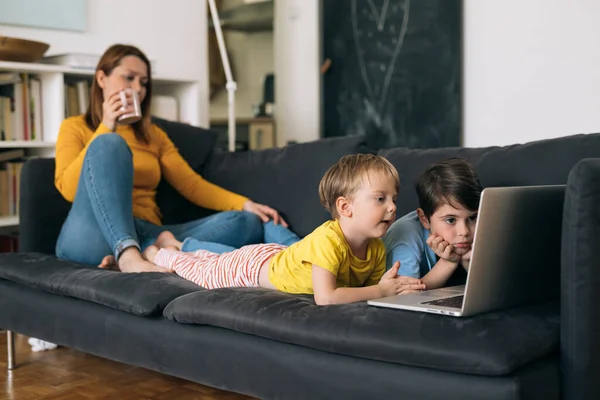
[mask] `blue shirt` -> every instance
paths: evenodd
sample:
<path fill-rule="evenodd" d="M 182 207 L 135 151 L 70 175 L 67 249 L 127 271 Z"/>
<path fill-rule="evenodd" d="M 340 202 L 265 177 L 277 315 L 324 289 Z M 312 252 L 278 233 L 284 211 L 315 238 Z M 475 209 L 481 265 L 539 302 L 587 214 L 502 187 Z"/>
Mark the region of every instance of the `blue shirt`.
<path fill-rule="evenodd" d="M 390 269 L 396 261 L 400 261 L 399 275 L 417 278 L 421 278 L 429 272 L 437 262 L 437 258 L 435 254 L 429 247 L 426 242 L 430 232 L 424 228 L 419 219 L 416 211 L 413 211 L 394 222 L 389 229 L 383 239 L 385 245 L 387 257 L 386 262 L 386 269 Z"/>

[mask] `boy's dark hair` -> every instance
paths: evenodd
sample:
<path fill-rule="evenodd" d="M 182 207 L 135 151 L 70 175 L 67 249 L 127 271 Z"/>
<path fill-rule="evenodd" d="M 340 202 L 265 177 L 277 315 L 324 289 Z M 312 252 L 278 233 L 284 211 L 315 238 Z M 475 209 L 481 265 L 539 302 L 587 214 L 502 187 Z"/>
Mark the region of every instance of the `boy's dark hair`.
<path fill-rule="evenodd" d="M 429 166 L 418 180 L 416 187 L 420 207 L 428 219 L 441 206 L 448 204 L 454 207 L 460 205 L 472 211 L 478 210 L 482 190 L 483 190 L 477 174 L 468 161 L 462 158 L 450 158 Z"/>

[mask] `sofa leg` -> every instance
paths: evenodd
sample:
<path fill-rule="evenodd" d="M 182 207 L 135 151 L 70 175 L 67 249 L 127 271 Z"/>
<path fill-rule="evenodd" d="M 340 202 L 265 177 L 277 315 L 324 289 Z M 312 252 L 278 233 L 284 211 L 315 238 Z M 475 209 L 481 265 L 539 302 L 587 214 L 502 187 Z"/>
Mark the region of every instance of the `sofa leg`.
<path fill-rule="evenodd" d="M 15 358 L 14 339 L 14 335 L 12 331 L 8 330 L 6 331 L 7 337 L 7 368 L 8 370 L 12 370 L 16 367 Z"/>

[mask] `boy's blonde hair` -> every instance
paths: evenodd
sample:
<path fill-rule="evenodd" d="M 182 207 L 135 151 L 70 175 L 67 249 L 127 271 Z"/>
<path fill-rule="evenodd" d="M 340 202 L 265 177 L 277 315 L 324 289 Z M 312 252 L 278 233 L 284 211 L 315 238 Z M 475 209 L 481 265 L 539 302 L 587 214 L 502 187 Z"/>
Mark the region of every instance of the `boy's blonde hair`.
<path fill-rule="evenodd" d="M 336 200 L 340 197 L 351 197 L 360 187 L 364 179 L 369 179 L 370 173 L 382 173 L 387 177 L 394 180 L 396 192 L 398 192 L 400 184 L 398 171 L 388 160 L 381 156 L 370 154 L 354 154 L 344 156 L 335 164 L 329 168 L 322 178 L 319 185 L 319 195 L 321 203 L 334 219 L 339 217 L 336 207 Z"/>

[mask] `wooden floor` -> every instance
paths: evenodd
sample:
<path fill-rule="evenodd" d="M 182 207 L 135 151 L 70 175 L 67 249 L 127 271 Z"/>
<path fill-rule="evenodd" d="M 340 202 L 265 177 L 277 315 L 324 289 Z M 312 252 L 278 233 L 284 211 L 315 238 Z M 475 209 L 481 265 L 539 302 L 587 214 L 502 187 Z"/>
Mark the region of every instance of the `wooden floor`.
<path fill-rule="evenodd" d="M 251 398 L 243 395 L 218 390 L 144 369 L 125 365 L 69 349 L 60 347 L 56 350 L 34 353 L 27 342 L 27 337 L 16 335 L 16 359 L 19 367 L 12 371 L 7 371 L 6 332 L 0 332 L 0 400 L 56 400 L 103 399 L 136 400 L 140 399 L 163 400 L 213 399 L 218 400 L 246 400 Z"/>

